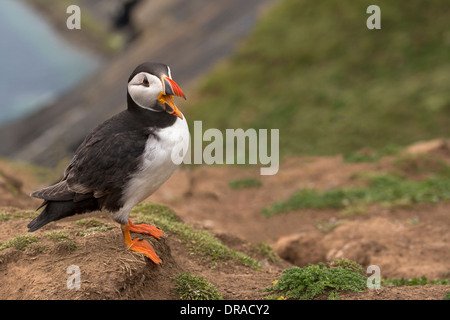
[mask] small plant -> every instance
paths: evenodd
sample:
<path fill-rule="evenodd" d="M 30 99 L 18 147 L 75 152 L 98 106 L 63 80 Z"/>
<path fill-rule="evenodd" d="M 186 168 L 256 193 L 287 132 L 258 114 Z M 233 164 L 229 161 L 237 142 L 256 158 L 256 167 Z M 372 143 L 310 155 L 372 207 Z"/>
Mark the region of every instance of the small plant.
<path fill-rule="evenodd" d="M 300 190 L 291 196 L 291 198 L 286 201 L 281 201 L 274 204 L 270 207 L 263 208 L 262 214 L 268 217 L 270 217 L 276 214 L 293 210 L 308 208 L 314 209 L 335 208 L 342 208 L 355 202 L 360 199 L 364 199 L 366 192 L 363 188 L 348 188 L 346 189 L 333 189 L 323 192 L 313 189 L 304 189 Z"/>
<path fill-rule="evenodd" d="M 96 219 L 92 219 L 86 218 L 85 219 L 81 219 L 75 222 L 76 225 L 79 226 L 88 228 L 92 227 L 96 227 L 103 226 L 104 224 L 104 223 Z"/>
<path fill-rule="evenodd" d="M 265 289 L 269 292 L 275 292 L 265 297 L 269 299 L 278 299 L 281 297 L 284 299 L 291 299 L 308 300 L 313 299 L 319 295 L 324 294 L 328 294 L 328 299 L 339 299 L 339 290 L 346 290 L 359 292 L 365 289 L 367 278 L 361 273 L 362 267 L 355 262 L 349 260 L 345 261 L 343 260 L 331 265 L 326 265 L 322 263 L 315 265 L 310 265 L 306 267 L 293 267 L 284 271 L 277 281 L 275 281 L 273 286 Z"/>
<path fill-rule="evenodd" d="M 233 189 L 238 189 L 253 188 L 260 187 L 262 184 L 260 180 L 253 178 L 246 178 L 242 179 L 239 179 L 230 181 L 229 183 L 229 187 Z"/>
<path fill-rule="evenodd" d="M 36 211 L 30 210 L 22 210 L 14 208 L 6 207 L 2 208 L 0 208 L 0 222 L 2 221 L 6 221 L 15 219 L 20 218 L 29 219 L 37 217 L 38 213 Z"/>
<path fill-rule="evenodd" d="M 331 267 L 338 267 L 347 268 L 362 275 L 366 274 L 365 270 L 363 268 L 360 264 L 355 261 L 349 259 L 343 258 L 340 258 L 333 260 L 330 264 Z"/>
<path fill-rule="evenodd" d="M 66 232 L 62 231 L 54 231 L 50 232 L 48 232 L 44 235 L 51 240 L 56 242 L 56 249 L 66 251 L 70 252 L 74 251 L 79 248 L 78 247 L 76 243 L 69 239 L 69 235 Z"/>
<path fill-rule="evenodd" d="M 50 231 L 52 232 L 48 232 L 43 236 L 45 236 L 51 240 L 58 241 L 64 241 L 68 239 L 69 237 L 67 233 L 63 231 Z"/>
<path fill-rule="evenodd" d="M 217 290 L 210 282 L 199 276 L 193 275 L 187 272 L 182 273 L 175 277 L 176 283 L 176 291 L 179 295 L 181 300 L 222 300 L 223 298 L 221 294 Z"/>
<path fill-rule="evenodd" d="M 58 241 L 56 245 L 56 249 L 58 250 L 70 252 L 74 251 L 78 249 L 78 245 L 74 242 L 70 240 L 64 240 L 62 241 Z"/>
<path fill-rule="evenodd" d="M 399 152 L 401 148 L 400 147 L 392 146 L 391 145 L 376 150 L 366 149 L 362 149 L 358 151 L 354 152 L 345 153 L 343 157 L 344 161 L 352 163 L 365 162 L 374 162 L 385 156 L 395 154 Z"/>
<path fill-rule="evenodd" d="M 266 243 L 262 242 L 255 245 L 252 251 L 253 251 L 257 254 L 259 254 L 271 262 L 280 262 L 280 258 L 272 247 Z"/>
<path fill-rule="evenodd" d="M 19 250 L 24 250 L 34 243 L 38 241 L 38 240 L 35 236 L 31 235 L 19 235 L 3 243 L 0 243 L 0 251 L 7 248 L 12 247 Z"/>
<path fill-rule="evenodd" d="M 105 232 L 110 230 L 114 228 L 96 219 L 90 218 L 85 218 L 87 219 L 82 219 L 75 222 L 76 225 L 82 227 L 86 228 L 87 229 L 77 232 L 78 237 L 79 236 L 84 236 L 98 232 Z"/>
<path fill-rule="evenodd" d="M 385 286 L 391 285 L 396 286 L 421 286 L 429 284 L 438 285 L 446 285 L 450 284 L 450 279 L 435 279 L 429 280 L 424 276 L 420 277 L 410 278 L 409 279 L 401 278 L 393 278 L 383 279 L 381 283 Z"/>
<path fill-rule="evenodd" d="M 106 225 L 100 225 L 102 226 L 97 226 L 88 228 L 84 230 L 78 232 L 77 235 L 82 236 L 84 236 L 98 232 L 105 232 L 113 229 L 113 227 Z"/>

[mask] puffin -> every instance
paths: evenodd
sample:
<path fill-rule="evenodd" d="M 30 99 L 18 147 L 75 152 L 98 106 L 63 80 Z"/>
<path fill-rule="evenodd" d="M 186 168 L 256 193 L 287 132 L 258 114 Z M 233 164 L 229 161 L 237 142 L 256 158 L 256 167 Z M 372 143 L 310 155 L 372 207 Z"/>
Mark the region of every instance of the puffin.
<path fill-rule="evenodd" d="M 32 192 L 30 196 L 44 200 L 37 210 L 44 208 L 40 214 L 28 224 L 28 231 L 33 232 L 53 221 L 74 215 L 100 210 L 108 211 L 114 221 L 120 224 L 125 244 L 131 250 L 146 255 L 154 264 L 162 264 L 162 260 L 148 242 L 141 238 L 132 239 L 130 232 L 149 235 L 159 239 L 163 238 L 163 231 L 156 226 L 144 224 L 134 225 L 129 218 L 130 211 L 136 205 L 154 193 L 173 173 L 179 165 L 188 148 L 189 140 L 189 131 L 186 119 L 174 103 L 174 96 L 186 98 L 182 90 L 172 78 L 170 66 L 160 63 L 146 62 L 137 66 L 128 78 L 127 95 L 127 108 L 99 125 L 87 136 L 78 148 L 65 170 L 62 178 L 58 183 Z"/>

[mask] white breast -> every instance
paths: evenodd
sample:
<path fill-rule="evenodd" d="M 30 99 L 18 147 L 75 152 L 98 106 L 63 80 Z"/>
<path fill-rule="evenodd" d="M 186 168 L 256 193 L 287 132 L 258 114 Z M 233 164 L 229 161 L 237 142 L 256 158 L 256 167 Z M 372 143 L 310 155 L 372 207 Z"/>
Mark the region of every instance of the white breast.
<path fill-rule="evenodd" d="M 113 214 L 113 218 L 117 221 L 124 223 L 127 221 L 130 210 L 137 204 L 145 199 L 155 192 L 172 174 L 176 169 L 180 163 L 178 160 L 180 156 L 184 157 L 189 145 L 189 132 L 187 123 L 184 115 L 182 121 L 179 117 L 172 126 L 155 131 L 156 136 L 150 135 L 146 145 L 139 171 L 131 178 L 125 187 L 123 197 L 125 204 L 119 211 Z"/>

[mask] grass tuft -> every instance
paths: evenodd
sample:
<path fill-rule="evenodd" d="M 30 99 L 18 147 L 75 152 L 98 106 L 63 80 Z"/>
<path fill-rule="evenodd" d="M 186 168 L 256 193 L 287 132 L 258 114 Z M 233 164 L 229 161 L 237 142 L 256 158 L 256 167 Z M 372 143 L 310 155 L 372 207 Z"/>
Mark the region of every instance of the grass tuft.
<path fill-rule="evenodd" d="M 301 209 L 311 208 L 314 209 L 333 208 L 342 209 L 351 206 L 361 206 L 375 203 L 379 203 L 391 206 L 419 203 L 437 203 L 441 201 L 450 199 L 450 179 L 443 177 L 433 177 L 419 181 L 406 179 L 402 177 L 391 174 L 389 174 L 371 176 L 367 187 L 359 187 L 335 189 L 324 191 L 320 191 L 313 189 L 303 189 L 292 195 L 290 199 L 277 202 L 269 207 L 263 208 L 262 214 L 268 217 L 284 212 Z"/>
<path fill-rule="evenodd" d="M 233 189 L 238 189 L 255 188 L 260 187 L 262 184 L 260 180 L 253 178 L 247 178 L 243 179 L 239 179 L 233 180 L 229 182 L 229 187 Z"/>
<path fill-rule="evenodd" d="M 246 266 L 256 269 L 262 268 L 258 262 L 244 254 L 233 250 L 227 247 L 214 236 L 206 231 L 194 229 L 182 222 L 172 210 L 166 206 L 147 202 L 143 202 L 134 208 L 132 212 L 140 222 L 151 223 L 159 226 L 166 232 L 172 233 L 182 240 L 185 245 L 191 250 L 197 254 L 204 256 L 208 256 L 214 261 L 234 260 Z"/>
<path fill-rule="evenodd" d="M 0 208 L 0 222 L 5 221 L 16 219 L 32 219 L 38 216 L 39 213 L 33 210 L 23 210 L 15 208 L 9 207 L 4 207 Z"/>
<path fill-rule="evenodd" d="M 273 286 L 264 290 L 272 293 L 265 298 L 269 299 L 286 299 L 311 300 L 322 294 L 327 294 L 328 298 L 334 300 L 339 299 L 339 291 L 351 291 L 360 292 L 366 288 L 367 278 L 361 273 L 362 267 L 355 262 L 347 261 L 339 261 L 333 265 L 327 265 L 320 263 L 303 267 L 293 267 L 284 271 L 282 275 L 274 282 Z"/>
<path fill-rule="evenodd" d="M 432 279 L 430 280 L 426 278 L 428 277 L 423 276 L 422 277 L 408 278 L 410 279 L 400 278 L 392 278 L 382 279 L 382 285 L 385 286 L 393 285 L 394 286 L 422 286 L 430 284 L 437 285 L 446 285 L 450 284 L 450 279 Z"/>
<path fill-rule="evenodd" d="M 12 247 L 19 250 L 24 250 L 31 246 L 34 243 L 38 242 L 38 238 L 32 235 L 19 235 L 3 243 L 0 243 L 0 252 L 4 249 Z"/>
<path fill-rule="evenodd" d="M 198 276 L 186 272 L 180 274 L 175 277 L 176 283 L 176 291 L 179 295 L 181 300 L 223 300 L 223 297 L 211 283 L 202 277 Z"/>

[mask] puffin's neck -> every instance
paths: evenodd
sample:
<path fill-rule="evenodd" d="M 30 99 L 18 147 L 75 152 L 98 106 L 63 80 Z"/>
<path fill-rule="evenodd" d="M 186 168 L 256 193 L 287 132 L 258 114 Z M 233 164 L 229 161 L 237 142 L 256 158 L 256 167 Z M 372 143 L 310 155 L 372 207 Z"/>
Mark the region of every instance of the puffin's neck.
<path fill-rule="evenodd" d="M 163 112 L 158 112 L 146 109 L 141 107 L 136 104 L 127 92 L 127 111 L 132 115 L 135 120 L 141 124 L 146 127 L 150 127 L 163 128 L 171 126 L 177 119 L 177 117 L 166 112 L 162 111 Z"/>

